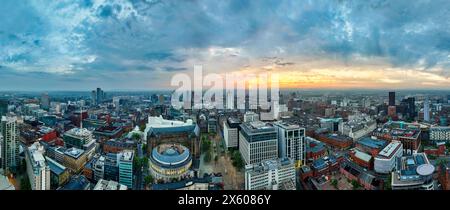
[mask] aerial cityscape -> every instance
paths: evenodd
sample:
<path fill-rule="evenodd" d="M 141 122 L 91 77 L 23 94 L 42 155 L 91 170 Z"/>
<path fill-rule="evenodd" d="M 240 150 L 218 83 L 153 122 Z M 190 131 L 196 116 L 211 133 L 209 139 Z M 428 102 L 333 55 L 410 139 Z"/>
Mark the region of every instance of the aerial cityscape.
<path fill-rule="evenodd" d="M 0 9 L 0 190 L 136 190 L 140 191 L 175 190 L 450 190 L 450 23 L 450 13 L 446 1 L 293 1 L 243 1 L 103 0 L 57 1 L 34 0 L 20 1 L 5 0 Z"/>

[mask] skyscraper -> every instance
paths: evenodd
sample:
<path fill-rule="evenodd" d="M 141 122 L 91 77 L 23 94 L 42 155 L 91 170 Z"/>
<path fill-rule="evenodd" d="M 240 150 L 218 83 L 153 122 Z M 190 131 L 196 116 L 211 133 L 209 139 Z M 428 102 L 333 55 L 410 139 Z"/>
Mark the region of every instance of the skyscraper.
<path fill-rule="evenodd" d="M 391 106 L 395 106 L 395 92 L 389 92 L 389 104 L 387 105 Z"/>
<path fill-rule="evenodd" d="M 294 124 L 280 121 L 273 124 L 278 129 L 278 142 L 279 158 L 289 158 L 294 160 L 296 167 L 300 167 L 303 163 L 305 159 L 306 154 L 305 149 L 305 128 L 301 128 L 298 124 Z"/>
<path fill-rule="evenodd" d="M 50 99 L 47 93 L 43 93 L 45 94 L 42 94 L 41 99 L 41 108 L 45 110 L 48 110 L 50 107 Z"/>
<path fill-rule="evenodd" d="M 430 113 L 429 100 L 427 97 L 424 102 L 424 121 L 428 122 L 429 120 L 430 122 Z"/>
<path fill-rule="evenodd" d="M 0 118 L 1 120 L 1 116 L 5 116 L 8 110 L 8 102 L 5 100 L 0 99 Z"/>
<path fill-rule="evenodd" d="M 1 133 L 3 137 L 2 148 L 2 155 L 1 153 L 2 161 L 1 168 L 6 171 L 8 170 L 15 171 L 19 165 L 20 161 L 19 156 L 19 130 L 17 125 L 17 121 L 16 117 L 7 117 L 3 116 L 1 120 L 0 129 Z"/>
<path fill-rule="evenodd" d="M 50 167 L 46 163 L 44 156 L 44 150 L 43 146 L 38 143 L 40 142 L 36 142 L 29 147 L 28 147 L 25 153 L 27 169 L 27 172 L 32 190 L 50 190 Z"/>
<path fill-rule="evenodd" d="M 93 105 L 97 105 L 101 104 L 104 100 L 105 99 L 105 95 L 104 91 L 100 88 L 96 88 L 98 89 L 92 91 L 91 94 L 91 100 Z"/>

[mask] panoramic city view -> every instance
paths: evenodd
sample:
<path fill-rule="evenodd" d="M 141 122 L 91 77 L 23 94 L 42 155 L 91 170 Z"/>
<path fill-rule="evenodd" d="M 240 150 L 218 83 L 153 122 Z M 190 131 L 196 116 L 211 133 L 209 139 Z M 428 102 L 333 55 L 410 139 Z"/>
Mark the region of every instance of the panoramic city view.
<path fill-rule="evenodd" d="M 0 190 L 129 190 L 146 191 L 169 190 L 284 190 L 301 191 L 324 190 L 450 190 L 450 14 L 448 1 L 388 1 L 382 0 L 360 1 L 268 1 L 222 0 L 218 1 L 130 0 L 75 0 L 71 1 L 27 0 L 22 1 L 4 0 L 0 9 Z M 186 193 L 186 198 L 180 197 L 178 204 L 211 204 L 215 200 L 191 200 Z M 270 203 L 270 197 L 250 197 L 236 202 Z"/>

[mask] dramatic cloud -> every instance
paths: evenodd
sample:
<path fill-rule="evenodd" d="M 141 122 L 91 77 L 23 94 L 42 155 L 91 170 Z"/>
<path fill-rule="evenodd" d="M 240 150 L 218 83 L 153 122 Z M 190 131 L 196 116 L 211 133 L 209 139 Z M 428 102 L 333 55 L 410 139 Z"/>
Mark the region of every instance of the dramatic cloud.
<path fill-rule="evenodd" d="M 376 72 L 385 74 L 372 83 L 374 87 L 394 85 L 416 82 L 416 78 L 394 78 L 404 71 L 413 71 L 420 75 L 429 77 L 425 83 L 414 83 L 424 87 L 428 84 L 437 84 L 443 87 L 450 85 L 447 78 L 450 70 L 450 5 L 447 0 L 398 0 L 394 1 L 382 0 L 353 1 L 337 0 L 284 1 L 280 0 L 223 0 L 219 1 L 197 0 L 58 0 L 25 0 L 21 1 L 3 0 L 0 9 L 0 89 L 82 89 L 100 86 L 107 88 L 140 89 L 169 86 L 170 76 L 178 72 L 190 72 L 195 64 L 204 64 L 206 72 L 243 71 L 247 69 L 276 70 L 300 77 L 318 69 L 332 69 L 340 75 L 347 69 L 351 69 L 358 75 L 372 75 Z M 298 77 L 290 78 L 290 86 L 303 87 L 323 81 L 319 85 L 330 81 L 326 74 L 318 74 L 306 82 Z M 364 86 L 365 76 L 333 80 L 339 88 L 339 82 Z M 22 87 L 16 86 L 26 80 Z"/>

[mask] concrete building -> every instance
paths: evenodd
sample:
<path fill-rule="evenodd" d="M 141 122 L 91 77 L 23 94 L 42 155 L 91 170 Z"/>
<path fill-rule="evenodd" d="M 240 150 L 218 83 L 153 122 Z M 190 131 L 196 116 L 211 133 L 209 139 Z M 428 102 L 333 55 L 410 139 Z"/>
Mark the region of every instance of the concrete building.
<path fill-rule="evenodd" d="M 102 179 L 100 179 L 95 186 L 93 190 L 109 190 L 107 191 L 116 190 L 126 190 L 128 189 L 126 185 L 120 184 L 118 182 L 110 180 L 109 181 Z"/>
<path fill-rule="evenodd" d="M 265 160 L 273 159 L 278 157 L 278 143 L 277 132 L 275 128 L 271 125 L 260 121 L 252 121 L 254 122 L 240 124 L 241 129 L 239 132 L 239 150 L 246 164 L 257 164 Z"/>
<path fill-rule="evenodd" d="M 133 168 L 134 152 L 130 150 L 125 150 L 120 153 L 119 154 L 118 162 L 119 174 L 119 183 L 125 185 L 129 188 L 133 188 Z"/>
<path fill-rule="evenodd" d="M 103 156 L 101 156 L 94 162 L 93 167 L 93 179 L 96 181 L 98 181 L 104 178 L 105 168 L 105 157 Z"/>
<path fill-rule="evenodd" d="M 297 168 L 301 166 L 304 162 L 306 158 L 305 143 L 305 128 L 301 128 L 298 124 L 289 123 L 280 121 L 274 123 L 274 125 L 277 129 L 278 137 L 278 148 L 279 158 L 283 158 L 285 157 L 289 158 L 293 160 Z"/>
<path fill-rule="evenodd" d="M 388 174 L 389 173 L 395 168 L 396 164 L 396 158 L 402 157 L 403 153 L 403 148 L 401 142 L 397 141 L 393 141 L 387 145 L 384 149 L 382 149 L 374 159 L 374 171 L 378 173 Z"/>
<path fill-rule="evenodd" d="M 73 147 L 64 151 L 63 161 L 62 164 L 71 170 L 73 173 L 77 173 L 81 171 L 83 167 L 86 163 L 88 161 L 87 154 L 84 150 Z"/>
<path fill-rule="evenodd" d="M 151 153 L 153 148 L 161 144 L 179 144 L 186 145 L 189 149 L 194 158 L 199 158 L 200 154 L 200 128 L 192 119 L 188 119 L 184 122 L 185 121 L 169 120 L 163 119 L 161 115 L 160 117 L 149 117 L 144 134 L 146 137 L 148 147 L 146 152 Z"/>
<path fill-rule="evenodd" d="M 448 126 L 444 127 L 431 127 L 429 131 L 430 135 L 430 141 L 443 141 L 445 142 L 450 141 L 450 127 L 446 127 Z"/>
<path fill-rule="evenodd" d="M 4 116 L 1 118 L 0 129 L 0 133 L 3 138 L 1 145 L 1 168 L 5 171 L 15 171 L 20 164 L 19 153 L 19 135 L 18 122 L 16 117 L 8 117 Z"/>
<path fill-rule="evenodd" d="M 262 161 L 261 163 L 247 165 L 245 168 L 245 190 L 295 190 L 296 188 L 295 182 L 296 176 L 294 162 L 288 158 L 283 158 L 281 159 L 275 159 Z"/>
<path fill-rule="evenodd" d="M 48 157 L 45 157 L 45 158 L 50 169 L 50 177 L 51 189 L 55 189 L 59 186 L 61 186 L 65 184 L 69 179 L 70 178 L 70 174 L 69 169 L 64 166 L 56 161 Z"/>
<path fill-rule="evenodd" d="M 15 190 L 15 188 L 13 184 L 11 183 L 7 177 L 1 174 L 0 175 L 0 191 L 7 190 Z"/>
<path fill-rule="evenodd" d="M 33 190 L 50 190 L 50 167 L 48 166 L 44 157 L 44 153 L 45 151 L 42 145 L 39 144 L 39 142 L 36 142 L 29 147 L 28 147 L 25 153 L 25 157 L 27 169 L 27 172 L 32 191 Z"/>
<path fill-rule="evenodd" d="M 93 136 L 92 132 L 85 128 L 74 128 L 64 133 L 63 137 L 64 141 L 66 147 L 75 147 L 79 149 L 85 149 L 87 144 L 88 144 L 92 141 L 95 141 L 93 137 Z"/>
<path fill-rule="evenodd" d="M 375 120 L 370 117 L 371 116 L 363 115 L 358 115 L 356 116 L 349 116 L 349 120 L 342 124 L 344 125 L 339 128 L 341 128 L 340 132 L 344 135 L 348 136 L 354 140 L 352 141 L 356 141 L 361 138 L 369 134 L 374 130 L 375 130 L 377 125 Z"/>
<path fill-rule="evenodd" d="M 244 116 L 244 123 L 256 121 L 259 121 L 259 116 L 258 114 L 254 112 L 249 111 L 245 113 Z"/>
<path fill-rule="evenodd" d="M 341 130 L 342 130 L 343 123 L 343 119 L 341 118 L 321 118 L 320 121 L 320 127 L 323 128 L 332 133 L 337 132 Z"/>
<path fill-rule="evenodd" d="M 225 144 L 227 148 L 236 148 L 238 147 L 239 137 L 239 131 L 241 122 L 240 121 L 238 118 L 231 117 L 224 121 L 223 130 L 223 132 Z"/>

